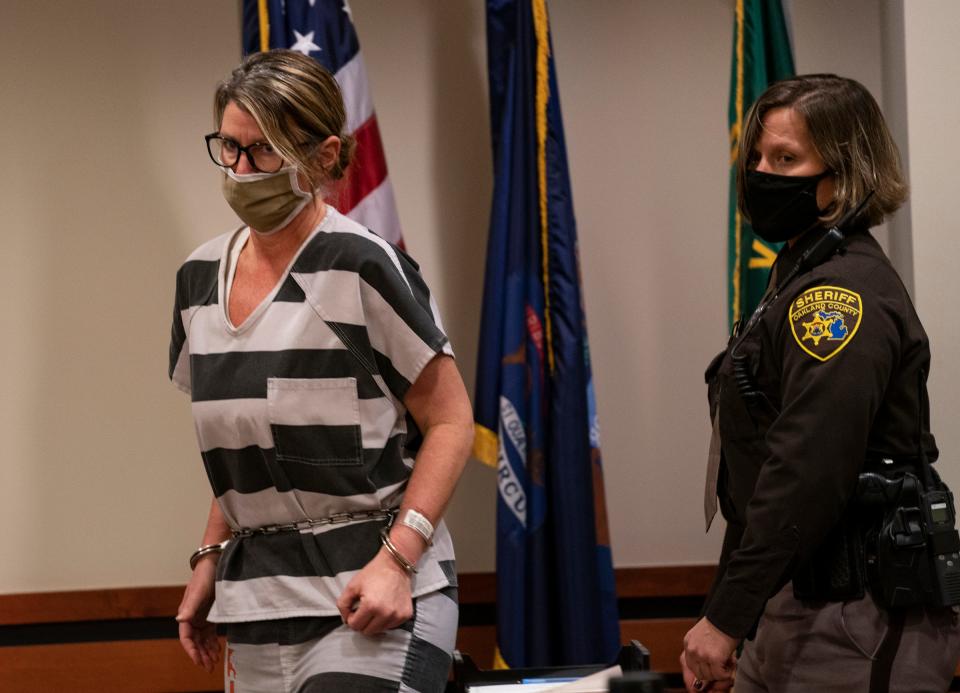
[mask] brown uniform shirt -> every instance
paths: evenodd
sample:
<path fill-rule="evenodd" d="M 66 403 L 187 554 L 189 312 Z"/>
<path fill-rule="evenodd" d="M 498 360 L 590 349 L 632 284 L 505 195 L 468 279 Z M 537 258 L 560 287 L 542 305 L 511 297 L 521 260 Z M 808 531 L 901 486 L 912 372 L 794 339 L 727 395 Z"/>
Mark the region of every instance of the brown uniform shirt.
<path fill-rule="evenodd" d="M 807 561 L 844 514 L 867 458 L 911 458 L 917 455 L 919 430 L 931 462 L 938 455 L 921 390 L 921 372 L 929 373 L 930 351 L 927 337 L 900 278 L 872 236 L 865 230 L 849 234 L 840 253 L 789 281 L 737 349 L 745 355 L 757 388 L 766 400 L 750 411 L 735 381 L 730 349 L 716 358 L 707 372 L 712 419 L 718 405 L 723 458 L 718 481 L 719 504 L 727 523 L 718 573 L 703 612 L 710 622 L 729 635 L 740 638 L 750 634 L 766 603 L 790 579 L 797 567 Z M 785 247 L 776 260 L 777 275 L 784 278 L 800 256 L 823 232 L 811 231 L 792 248 Z"/>

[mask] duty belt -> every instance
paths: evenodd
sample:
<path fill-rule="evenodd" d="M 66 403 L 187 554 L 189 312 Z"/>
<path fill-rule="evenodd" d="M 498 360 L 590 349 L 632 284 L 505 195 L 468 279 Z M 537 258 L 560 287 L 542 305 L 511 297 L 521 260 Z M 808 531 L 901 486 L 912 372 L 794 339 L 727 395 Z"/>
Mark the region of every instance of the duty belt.
<path fill-rule="evenodd" d="M 314 519 L 305 519 L 294 522 L 270 525 L 254 528 L 240 528 L 230 531 L 234 537 L 248 537 L 257 534 L 270 535 L 285 532 L 308 530 L 320 526 L 340 524 L 359 521 L 386 520 L 391 524 L 399 508 L 392 509 L 336 513 L 324 518 Z"/>

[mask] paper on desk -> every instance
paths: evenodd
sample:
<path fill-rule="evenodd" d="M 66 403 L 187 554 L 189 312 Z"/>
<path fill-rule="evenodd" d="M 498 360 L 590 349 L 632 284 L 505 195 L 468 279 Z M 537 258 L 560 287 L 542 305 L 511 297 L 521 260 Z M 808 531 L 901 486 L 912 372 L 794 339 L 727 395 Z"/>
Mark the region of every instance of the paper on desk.
<path fill-rule="evenodd" d="M 468 690 L 480 693 L 608 693 L 608 679 L 622 675 L 622 668 L 618 665 L 609 668 L 574 681 L 552 686 L 548 683 L 515 683 L 469 686 Z"/>
<path fill-rule="evenodd" d="M 620 665 L 616 665 L 607 669 L 595 673 L 572 682 L 567 683 L 548 689 L 549 693 L 607 693 L 609 679 L 623 675 Z"/>
<path fill-rule="evenodd" d="M 515 683 L 505 683 L 503 684 L 472 685 L 467 687 L 467 691 L 479 693 L 545 693 L 549 691 L 555 690 L 556 686 L 550 684 L 538 683 L 533 684 Z"/>

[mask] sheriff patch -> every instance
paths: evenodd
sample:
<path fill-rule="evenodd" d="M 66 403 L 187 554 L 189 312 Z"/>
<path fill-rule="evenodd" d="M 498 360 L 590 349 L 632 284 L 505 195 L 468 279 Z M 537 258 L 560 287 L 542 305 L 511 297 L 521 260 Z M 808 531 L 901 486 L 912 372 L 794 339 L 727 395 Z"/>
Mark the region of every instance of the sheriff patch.
<path fill-rule="evenodd" d="M 793 335 L 800 348 L 812 357 L 824 362 L 835 356 L 852 340 L 860 325 L 862 317 L 862 301 L 859 294 L 844 288 L 832 286 L 818 286 L 805 291 L 794 299 L 790 305 L 789 323 Z"/>

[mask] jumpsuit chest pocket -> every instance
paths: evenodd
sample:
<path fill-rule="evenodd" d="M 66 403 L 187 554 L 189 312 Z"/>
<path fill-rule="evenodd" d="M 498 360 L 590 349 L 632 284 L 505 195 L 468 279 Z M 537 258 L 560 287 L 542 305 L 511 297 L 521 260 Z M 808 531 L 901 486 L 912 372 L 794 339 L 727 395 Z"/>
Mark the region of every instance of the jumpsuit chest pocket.
<path fill-rule="evenodd" d="M 362 445 L 359 402 L 356 379 L 351 377 L 341 378 L 267 378 L 267 412 L 277 458 L 279 462 L 288 461 L 316 465 L 343 466 L 358 466 L 362 464 Z"/>

